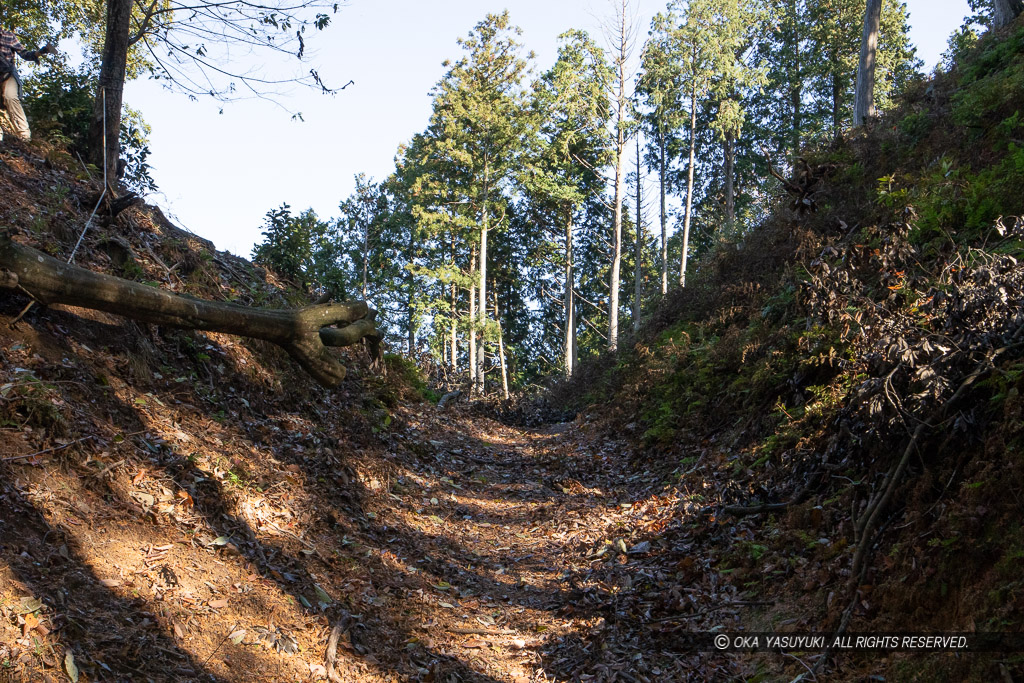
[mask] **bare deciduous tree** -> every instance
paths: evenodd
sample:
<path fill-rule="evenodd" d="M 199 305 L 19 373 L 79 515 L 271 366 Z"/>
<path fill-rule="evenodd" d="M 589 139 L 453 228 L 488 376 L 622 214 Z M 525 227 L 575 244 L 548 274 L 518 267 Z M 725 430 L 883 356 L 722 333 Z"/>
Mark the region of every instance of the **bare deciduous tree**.
<path fill-rule="evenodd" d="M 615 109 L 613 135 L 613 153 L 615 161 L 614 182 L 614 214 L 612 236 L 612 255 L 610 277 L 608 350 L 617 350 L 619 329 L 619 308 L 622 249 L 622 210 L 625 188 L 625 168 L 626 146 L 629 135 L 631 94 L 628 90 L 628 63 L 636 41 L 636 32 L 632 15 L 632 9 L 628 0 L 618 0 L 615 4 L 615 24 L 607 30 L 611 46 L 612 64 L 615 74 L 615 83 L 612 98 Z"/>

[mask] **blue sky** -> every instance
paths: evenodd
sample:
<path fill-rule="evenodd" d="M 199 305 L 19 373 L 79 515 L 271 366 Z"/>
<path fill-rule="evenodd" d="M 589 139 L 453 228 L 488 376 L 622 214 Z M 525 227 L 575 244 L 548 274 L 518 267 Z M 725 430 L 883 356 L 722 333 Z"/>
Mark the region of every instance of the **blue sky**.
<path fill-rule="evenodd" d="M 462 0 L 428 3 L 417 0 L 348 0 L 334 20 L 334 24 L 311 42 L 313 60 L 328 83 L 356 82 L 334 97 L 298 90 L 284 100 L 288 110 L 302 112 L 304 121 L 293 121 L 288 111 L 268 101 L 252 100 L 223 104 L 204 98 L 194 102 L 151 81 L 132 82 L 126 89 L 126 103 L 141 111 L 152 127 L 151 162 L 161 193 L 153 197 L 182 226 L 213 241 L 219 248 L 247 257 L 253 244 L 260 240 L 264 213 L 286 201 L 298 212 L 311 206 L 322 218 L 337 216 L 337 205 L 353 191 L 353 176 L 361 171 L 379 180 L 391 172 L 396 148 L 426 126 L 430 112 L 429 90 L 444 74 L 443 60 L 460 55 L 456 42 L 488 13 L 508 9 L 513 22 L 523 29 L 522 42 L 536 54 L 535 69 L 544 70 L 554 62 L 557 36 L 569 28 L 583 28 L 598 37 L 613 8 L 607 0 L 513 0 L 491 3 L 480 0 Z M 968 10 L 966 0 L 908 0 L 913 40 L 929 70 L 937 61 L 951 31 L 957 27 Z M 645 36 L 652 16 L 665 8 L 666 0 L 632 0 L 641 39 Z"/>

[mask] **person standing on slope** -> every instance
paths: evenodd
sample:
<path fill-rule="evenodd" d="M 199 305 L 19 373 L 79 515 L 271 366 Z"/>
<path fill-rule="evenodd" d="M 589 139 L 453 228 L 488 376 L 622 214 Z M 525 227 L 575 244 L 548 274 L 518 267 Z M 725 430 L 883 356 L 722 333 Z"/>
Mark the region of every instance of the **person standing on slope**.
<path fill-rule="evenodd" d="M 32 135 L 21 103 L 22 93 L 22 83 L 15 64 L 15 54 L 29 61 L 38 62 L 40 57 L 45 54 L 56 54 L 56 49 L 51 43 L 36 51 L 27 50 L 20 42 L 13 32 L 0 28 L 0 94 L 2 94 L 2 103 L 15 129 L 16 134 L 22 139 L 28 141 Z M 0 140 L 2 140 L 2 131 L 0 131 Z"/>

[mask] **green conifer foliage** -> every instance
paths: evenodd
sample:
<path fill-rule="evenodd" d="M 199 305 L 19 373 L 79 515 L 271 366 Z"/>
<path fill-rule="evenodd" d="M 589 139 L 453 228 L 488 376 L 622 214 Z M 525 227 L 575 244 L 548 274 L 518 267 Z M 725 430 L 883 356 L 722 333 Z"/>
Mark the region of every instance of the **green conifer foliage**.
<path fill-rule="evenodd" d="M 435 88 L 433 114 L 425 140 L 428 155 L 449 167 L 444 174 L 462 181 L 444 188 L 434 185 L 429 191 L 467 206 L 476 224 L 473 234 L 459 237 L 473 239 L 477 258 L 475 287 L 478 300 L 470 322 L 472 335 L 479 333 L 479 352 L 476 356 L 475 390 L 484 393 L 485 338 L 497 332 L 487 323 L 491 307 L 487 276 L 490 230 L 504 227 L 500 197 L 508 188 L 521 164 L 526 132 L 530 122 L 527 93 L 522 84 L 528 66 L 517 38 L 521 31 L 510 24 L 508 12 L 498 15 L 490 14 L 459 42 L 464 56 L 449 66 L 449 70 Z"/>
<path fill-rule="evenodd" d="M 550 287 L 542 288 L 538 294 L 548 325 L 555 325 L 554 319 L 560 318 L 563 339 L 561 361 L 565 374 L 570 375 L 578 357 L 575 342 L 577 334 L 576 301 L 574 291 L 576 281 L 574 235 L 579 230 L 582 217 L 581 210 L 588 198 L 603 193 L 603 179 L 599 171 L 611 160 L 604 133 L 608 121 L 610 104 L 606 89 L 612 75 L 603 50 L 584 32 L 570 31 L 561 36 L 557 63 L 535 83 L 533 108 L 539 124 L 532 139 L 533 150 L 527 172 L 521 178 L 531 215 L 544 230 L 544 237 L 535 256 L 561 272 L 550 279 Z M 559 288 L 561 292 L 560 301 L 555 293 Z M 551 313 L 560 307 L 560 315 Z"/>

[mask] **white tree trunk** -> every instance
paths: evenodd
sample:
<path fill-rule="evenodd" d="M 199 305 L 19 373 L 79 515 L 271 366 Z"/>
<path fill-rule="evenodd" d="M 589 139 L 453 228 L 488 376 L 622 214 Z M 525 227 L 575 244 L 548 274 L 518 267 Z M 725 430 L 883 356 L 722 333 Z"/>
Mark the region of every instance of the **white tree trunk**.
<path fill-rule="evenodd" d="M 486 283 L 487 271 L 487 259 L 489 220 L 488 193 L 488 163 L 485 155 L 484 164 L 482 218 L 480 232 L 479 288 L 480 331 L 481 335 L 477 358 L 476 384 L 478 395 L 483 396 L 485 392 L 485 334 L 487 315 L 487 287 Z"/>
<path fill-rule="evenodd" d="M 679 283 L 681 287 L 685 287 L 685 283 L 688 255 L 688 244 L 690 229 L 692 209 L 692 201 L 694 182 L 694 172 L 696 137 L 696 93 L 695 88 L 691 95 L 690 147 L 689 151 L 687 193 L 684 217 L 684 226 Z"/>
<path fill-rule="evenodd" d="M 995 0 L 995 4 L 993 18 L 993 26 L 998 29 L 1008 25 L 1018 16 L 1024 11 L 1024 0 Z"/>
<path fill-rule="evenodd" d="M 573 294 L 574 280 L 573 247 L 573 230 L 572 209 L 570 208 L 566 226 L 565 247 L 565 288 L 564 297 L 565 331 L 564 351 L 565 373 L 566 378 L 572 377 L 575 357 L 574 350 L 576 322 L 574 312 L 574 298 Z"/>
<path fill-rule="evenodd" d="M 723 166 L 726 221 L 727 231 L 731 234 L 735 227 L 735 185 L 734 181 L 735 171 L 735 140 L 732 132 L 727 132 L 724 137 L 723 146 L 724 162 Z"/>
<path fill-rule="evenodd" d="M 453 378 L 457 372 L 458 356 L 457 333 L 457 292 L 455 284 L 451 284 L 451 312 L 450 335 L 450 368 Z"/>
<path fill-rule="evenodd" d="M 572 352 L 571 365 L 574 369 L 578 364 L 578 339 L 577 335 L 578 323 L 575 314 L 575 295 L 574 298 L 573 304 L 574 324 L 572 330 Z"/>
<path fill-rule="evenodd" d="M 668 288 L 668 257 L 667 234 L 666 189 L 666 155 L 664 135 L 662 132 L 659 139 L 660 150 L 660 161 L 659 180 L 660 202 L 661 252 L 661 294 L 666 295 Z"/>
<path fill-rule="evenodd" d="M 484 327 L 487 316 L 486 305 L 486 264 L 487 232 L 486 228 L 481 228 L 481 235 L 479 269 L 479 285 L 477 291 L 479 298 L 478 308 L 479 316 L 477 323 L 479 334 L 479 341 L 476 351 L 476 365 L 475 380 L 477 393 L 482 396 L 485 390 L 484 374 L 485 370 L 485 354 Z"/>
<path fill-rule="evenodd" d="M 877 47 L 882 5 L 882 0 L 867 0 L 864 23 L 864 28 L 856 83 L 854 107 L 854 126 L 862 126 L 868 118 L 875 115 L 874 93 Z"/>
<path fill-rule="evenodd" d="M 470 382 L 472 390 L 475 391 L 476 387 L 477 359 L 477 337 L 476 286 L 471 284 L 469 290 L 469 362 Z M 475 273 L 476 249 L 474 246 L 471 251 L 470 262 L 470 277 L 471 283 Z"/>
<path fill-rule="evenodd" d="M 628 101 L 626 86 L 626 64 L 629 50 L 630 28 L 627 24 L 628 0 L 621 0 L 618 10 L 615 44 L 616 51 L 615 62 L 618 81 L 616 96 L 615 151 L 616 163 L 614 181 L 614 213 L 612 243 L 612 259 L 610 279 L 608 350 L 615 351 L 618 345 L 618 321 L 622 247 L 622 216 L 625 144 L 626 109 Z"/>
<path fill-rule="evenodd" d="M 620 279 L 622 246 L 621 242 L 622 220 L 622 183 L 624 150 L 622 141 L 623 133 L 620 126 L 618 137 L 619 141 L 614 184 L 614 216 L 612 240 L 612 260 L 610 278 L 608 349 L 613 351 L 617 349 L 618 335 L 618 320 Z"/>
<path fill-rule="evenodd" d="M 642 259 L 643 237 L 642 214 L 642 167 L 640 153 L 640 135 L 636 136 L 636 203 L 636 231 L 634 249 L 634 286 L 633 317 L 633 329 L 634 333 L 639 331 L 640 327 L 642 292 Z"/>

